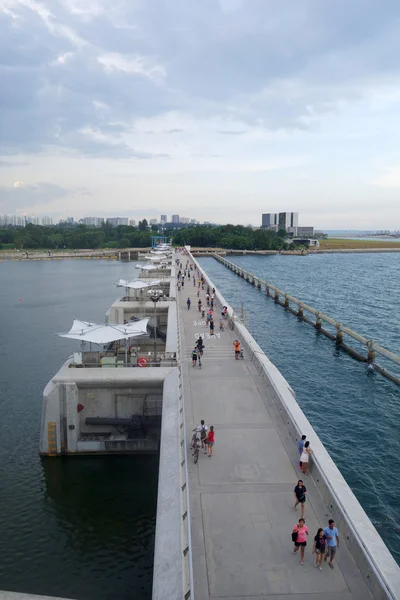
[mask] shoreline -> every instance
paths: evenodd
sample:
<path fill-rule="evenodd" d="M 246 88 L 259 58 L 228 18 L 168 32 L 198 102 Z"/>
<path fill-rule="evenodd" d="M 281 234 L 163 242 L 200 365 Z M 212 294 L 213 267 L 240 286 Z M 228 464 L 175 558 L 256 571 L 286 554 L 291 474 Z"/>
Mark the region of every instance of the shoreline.
<path fill-rule="evenodd" d="M 50 254 L 43 252 L 29 252 L 27 257 L 26 252 L 18 253 L 0 253 L 0 262 L 17 261 L 58 260 L 121 260 L 120 254 L 125 255 L 131 252 L 131 260 L 139 260 L 138 252 L 147 252 L 151 250 L 146 248 L 133 248 L 131 249 L 95 250 L 81 250 L 76 252 L 55 252 Z M 316 250 L 303 249 L 305 251 L 299 250 L 263 250 L 249 251 L 239 250 L 227 251 L 226 249 L 214 248 L 192 248 L 192 253 L 196 256 L 202 256 L 206 257 L 214 254 L 218 254 L 222 256 L 244 256 L 248 255 L 261 256 L 279 255 L 292 256 L 303 256 L 323 254 L 366 253 L 381 253 L 400 252 L 400 243 L 399 247 L 357 248 L 320 248 Z"/>

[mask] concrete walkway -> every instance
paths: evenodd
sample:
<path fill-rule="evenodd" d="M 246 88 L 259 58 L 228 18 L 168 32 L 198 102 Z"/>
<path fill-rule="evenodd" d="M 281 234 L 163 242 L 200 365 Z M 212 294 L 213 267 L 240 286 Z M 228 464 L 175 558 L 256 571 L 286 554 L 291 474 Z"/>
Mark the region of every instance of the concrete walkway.
<path fill-rule="evenodd" d="M 223 598 L 227 600 L 261 599 L 266 596 L 278 600 L 367 600 L 372 597 L 342 539 L 333 571 L 325 564 L 322 573 L 313 567 L 312 544 L 318 527 L 327 525 L 329 515 L 309 477 L 303 476 L 309 494 L 304 516 L 310 533 L 303 567 L 298 556 L 293 554 L 291 532 L 301 513 L 293 511 L 293 489 L 299 477 L 297 450 L 288 435 L 275 405 L 268 397 L 253 365 L 247 359 L 235 361 L 233 346 L 235 331 L 218 332 L 220 306 L 216 306 L 216 336 L 208 340 L 209 329 L 202 322 L 197 306 L 197 289 L 186 278 L 184 289 L 177 293 L 183 322 L 184 368 L 184 388 L 188 438 L 192 438 L 191 430 L 203 419 L 215 428 L 214 456 L 210 459 L 201 452 L 197 466 L 192 461 L 191 450 L 187 449 L 189 473 L 195 599 Z M 205 349 L 201 369 L 191 367 L 191 351 L 199 333 L 205 334 Z M 189 295 L 192 302 L 191 310 L 187 310 L 186 301 Z M 205 303 L 205 290 L 200 294 Z"/>

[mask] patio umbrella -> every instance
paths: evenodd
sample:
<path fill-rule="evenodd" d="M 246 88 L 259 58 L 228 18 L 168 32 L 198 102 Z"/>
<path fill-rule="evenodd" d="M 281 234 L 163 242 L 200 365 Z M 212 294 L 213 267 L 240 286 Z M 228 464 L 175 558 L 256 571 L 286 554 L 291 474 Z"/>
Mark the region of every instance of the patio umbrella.
<path fill-rule="evenodd" d="M 73 325 L 68 333 L 58 334 L 61 337 L 79 340 L 82 342 L 88 342 L 103 345 L 119 340 L 132 338 L 145 335 L 147 334 L 147 326 L 149 318 L 144 319 L 126 324 L 98 324 L 76 320 L 73 321 Z"/>
<path fill-rule="evenodd" d="M 138 290 L 151 287 L 151 286 L 160 284 L 160 280 L 153 280 L 149 282 L 147 282 L 140 280 L 136 280 L 128 281 L 121 279 L 120 279 L 118 283 L 114 284 L 118 287 L 123 287 Z"/>

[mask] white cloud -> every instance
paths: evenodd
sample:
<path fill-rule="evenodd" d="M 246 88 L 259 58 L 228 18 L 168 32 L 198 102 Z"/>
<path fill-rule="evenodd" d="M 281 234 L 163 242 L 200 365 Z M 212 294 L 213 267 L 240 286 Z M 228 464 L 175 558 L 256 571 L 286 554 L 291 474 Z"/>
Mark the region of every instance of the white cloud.
<path fill-rule="evenodd" d="M 106 73 L 110 74 L 114 72 L 120 72 L 128 74 L 142 76 L 151 80 L 156 83 L 160 83 L 166 78 L 166 71 L 163 66 L 155 63 L 145 56 L 135 55 L 125 55 L 113 52 L 100 55 L 97 60 L 103 67 Z"/>

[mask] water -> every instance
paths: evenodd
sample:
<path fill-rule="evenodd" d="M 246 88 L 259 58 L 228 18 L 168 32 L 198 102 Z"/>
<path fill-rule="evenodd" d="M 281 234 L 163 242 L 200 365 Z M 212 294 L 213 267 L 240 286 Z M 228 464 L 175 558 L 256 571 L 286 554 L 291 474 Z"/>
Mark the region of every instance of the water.
<path fill-rule="evenodd" d="M 239 308 L 242 302 L 249 315 L 249 327 L 254 337 L 272 361 L 278 367 L 295 391 L 297 400 L 395 558 L 400 564 L 400 470 L 399 466 L 400 444 L 399 424 L 400 420 L 400 388 L 336 348 L 335 344 L 287 311 L 219 263 L 211 258 L 201 258 L 200 262 L 230 304 Z M 232 261 L 350 327 L 359 333 L 375 340 L 400 355 L 400 330 L 399 325 L 400 301 L 400 258 L 398 254 L 377 254 L 343 254 L 298 256 L 234 257 Z"/>
<path fill-rule="evenodd" d="M 82 457 L 41 460 L 38 454 L 42 393 L 44 386 L 73 350 L 77 350 L 77 342 L 57 337 L 55 333 L 69 330 L 74 318 L 104 322 L 105 311 L 121 293 L 111 284 L 120 278 L 129 279 L 134 273 L 132 263 L 107 262 L 98 260 L 77 261 L 7 262 L 0 264 L 0 483 L 0 589 L 90 600 L 131 599 L 142 600 L 151 598 L 152 574 L 157 497 L 158 457 Z"/>

